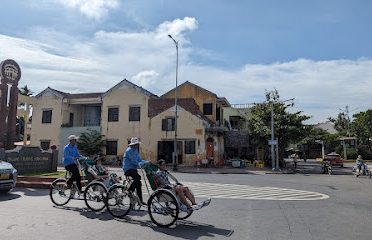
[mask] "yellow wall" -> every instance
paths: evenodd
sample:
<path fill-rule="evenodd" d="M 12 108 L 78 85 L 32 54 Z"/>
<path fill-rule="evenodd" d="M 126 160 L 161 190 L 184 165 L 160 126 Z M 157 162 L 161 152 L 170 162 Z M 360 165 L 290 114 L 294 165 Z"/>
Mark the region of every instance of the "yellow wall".
<path fill-rule="evenodd" d="M 205 158 L 205 140 L 204 136 L 205 134 L 204 121 L 196 116 L 187 111 L 180 107 L 179 107 L 177 127 L 177 138 L 179 141 L 184 140 L 190 140 L 195 139 L 196 143 L 195 146 L 196 150 L 196 154 L 184 154 L 184 143 L 183 146 L 183 165 L 194 165 L 198 157 L 201 159 Z M 158 141 L 167 140 L 174 140 L 174 131 L 162 131 L 162 119 L 169 117 L 174 117 L 175 112 L 169 109 L 156 116 L 151 119 L 149 125 L 149 144 L 148 156 L 150 159 L 157 160 L 157 153 Z M 200 129 L 200 131 L 196 131 L 196 129 Z M 201 144 L 198 146 L 198 142 Z M 144 149 L 144 146 L 141 147 Z"/>
<path fill-rule="evenodd" d="M 61 116 L 62 103 L 61 99 L 51 94 L 46 94 L 42 96 L 35 99 L 33 107 L 32 123 L 31 136 L 31 140 L 30 144 L 33 146 L 40 146 L 40 140 L 50 140 L 50 145 L 57 145 L 57 149 L 60 149 L 59 142 L 59 137 L 60 129 L 62 121 Z M 46 123 L 42 124 L 42 114 L 43 110 L 52 110 L 52 120 L 50 124 Z"/>
<path fill-rule="evenodd" d="M 203 112 L 203 104 L 206 103 L 212 103 L 212 115 L 206 115 L 211 121 L 215 122 L 216 120 L 216 104 L 217 100 L 216 95 L 204 90 L 196 85 L 189 83 L 185 83 L 177 87 L 177 97 L 180 98 L 193 98 L 198 106 L 199 106 L 200 111 Z M 174 98 L 174 90 L 171 90 L 171 91 L 163 95 L 162 98 Z"/>
<path fill-rule="evenodd" d="M 146 149 L 149 144 L 148 137 L 149 134 L 148 129 L 149 120 L 148 115 L 148 102 L 149 96 L 146 95 L 132 88 L 124 87 L 117 89 L 103 97 L 101 121 L 102 133 L 107 140 L 118 140 L 118 155 L 123 155 L 124 152 L 128 145 L 128 141 L 132 137 L 139 137 L 142 143 L 143 149 Z M 129 121 L 129 106 L 141 106 L 140 121 Z M 108 122 L 108 107 L 119 107 L 119 122 Z"/>

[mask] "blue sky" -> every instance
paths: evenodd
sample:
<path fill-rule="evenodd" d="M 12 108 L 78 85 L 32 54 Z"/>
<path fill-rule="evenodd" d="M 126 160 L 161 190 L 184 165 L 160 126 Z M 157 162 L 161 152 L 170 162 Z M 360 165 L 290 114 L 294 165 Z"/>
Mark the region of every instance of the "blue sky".
<path fill-rule="evenodd" d="M 88 92 L 105 91 L 124 78 L 144 87 L 159 96 L 175 86 L 175 45 L 166 35 L 171 34 L 180 44 L 179 82 L 190 81 L 227 98 L 232 103 L 250 103 L 263 101 L 265 90 L 278 89 L 282 99 L 295 98 L 294 111 L 301 110 L 314 117 L 308 122 L 314 123 L 324 121 L 330 116 L 334 116 L 348 104 L 352 114 L 370 108 L 372 101 L 372 32 L 370 28 L 372 21 L 372 1 L 334 0 L 292 1 L 286 0 L 229 0 L 192 0 L 186 1 L 152 0 L 2 0 L 0 20 L 0 59 L 14 59 L 20 64 L 22 71 L 21 86 L 26 84 L 37 93 L 49 86 L 65 92 Z"/>

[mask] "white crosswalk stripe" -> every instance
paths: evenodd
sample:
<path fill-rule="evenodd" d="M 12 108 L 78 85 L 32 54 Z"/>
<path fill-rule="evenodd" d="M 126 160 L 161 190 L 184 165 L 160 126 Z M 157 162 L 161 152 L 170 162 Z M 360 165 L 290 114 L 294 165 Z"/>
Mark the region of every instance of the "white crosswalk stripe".
<path fill-rule="evenodd" d="M 300 190 L 283 188 L 268 187 L 264 187 L 244 185 L 232 184 L 208 183 L 188 182 L 183 183 L 190 188 L 193 192 L 196 197 L 220 198 L 239 199 L 262 200 L 317 200 L 326 199 L 330 196 L 320 193 Z"/>

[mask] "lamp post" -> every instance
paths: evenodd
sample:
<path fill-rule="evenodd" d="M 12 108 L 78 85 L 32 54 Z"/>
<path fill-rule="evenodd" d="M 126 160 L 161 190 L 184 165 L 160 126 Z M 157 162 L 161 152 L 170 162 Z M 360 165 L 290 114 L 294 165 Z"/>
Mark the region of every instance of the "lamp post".
<path fill-rule="evenodd" d="M 322 146 L 322 158 L 323 160 L 325 156 L 324 145 L 324 141 L 320 140 L 315 140 L 315 142 L 321 144 Z"/>
<path fill-rule="evenodd" d="M 280 170 L 279 166 L 278 149 L 278 140 L 279 139 L 275 140 L 274 126 L 274 104 L 272 101 L 271 106 L 271 139 L 270 143 L 271 147 L 272 167 L 272 170 Z M 280 101 L 274 102 L 277 103 L 283 103 L 288 101 L 292 101 L 295 99 L 293 98 L 290 99 L 282 101 Z M 276 145 L 277 151 L 276 149 L 276 154 L 277 156 L 275 158 L 275 146 L 273 145 Z"/>
<path fill-rule="evenodd" d="M 174 93 L 175 97 L 175 122 L 174 126 L 175 128 L 174 143 L 173 162 L 173 171 L 177 171 L 178 160 L 177 147 L 177 112 L 178 108 L 177 103 L 177 96 L 178 78 L 178 41 L 177 41 L 169 34 L 168 33 L 168 37 L 172 39 L 176 47 L 176 85 Z"/>

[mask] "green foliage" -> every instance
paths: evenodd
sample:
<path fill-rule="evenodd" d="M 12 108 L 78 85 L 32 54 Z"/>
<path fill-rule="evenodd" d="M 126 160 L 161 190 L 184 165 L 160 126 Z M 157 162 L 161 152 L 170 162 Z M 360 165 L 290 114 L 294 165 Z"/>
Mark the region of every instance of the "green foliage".
<path fill-rule="evenodd" d="M 290 113 L 286 109 L 294 104 L 286 104 L 286 102 L 280 101 L 279 95 L 277 90 L 266 92 L 266 103 L 256 104 L 251 110 L 251 116 L 248 122 L 249 130 L 252 137 L 252 142 L 260 146 L 267 146 L 267 142 L 271 137 L 271 109 L 274 113 L 274 124 L 275 138 L 278 138 L 280 156 L 283 156 L 285 148 L 291 143 L 295 143 L 303 140 L 310 130 L 310 127 L 303 124 L 304 121 L 310 118 L 309 116 L 303 115 L 301 111 Z"/>
<path fill-rule="evenodd" d="M 353 148 L 346 148 L 346 152 L 347 158 L 348 160 L 352 159 L 356 159 L 358 155 L 359 154 L 357 149 Z M 341 157 L 344 158 L 344 150 L 342 145 L 340 145 L 336 147 L 336 151 L 335 152 L 339 154 L 340 154 Z"/>
<path fill-rule="evenodd" d="M 368 111 L 358 113 L 353 115 L 354 119 L 351 125 L 351 130 L 356 137 L 358 138 L 359 142 L 359 143 L 367 145 L 371 151 L 371 141 L 369 140 L 372 136 L 372 110 L 366 110 Z"/>
<path fill-rule="evenodd" d="M 19 92 L 21 95 L 30 96 L 34 93 L 27 87 L 29 86 L 26 85 L 24 86 L 19 89 Z"/>
<path fill-rule="evenodd" d="M 349 130 L 350 120 L 346 113 L 342 112 L 338 114 L 337 118 L 334 118 L 330 117 L 329 120 L 334 123 L 335 129 L 339 132 L 340 136 L 348 136 L 349 134 Z"/>
<path fill-rule="evenodd" d="M 353 148 L 347 148 L 346 151 L 347 155 L 347 159 L 357 159 L 358 153 L 357 149 Z"/>
<path fill-rule="evenodd" d="M 369 148 L 369 147 L 365 145 L 361 145 L 359 146 L 358 147 L 358 154 L 362 155 L 362 158 L 368 160 L 372 160 L 372 152 Z"/>
<path fill-rule="evenodd" d="M 105 137 L 98 132 L 98 131 L 90 129 L 86 130 L 88 131 L 82 133 L 79 138 L 78 143 L 77 141 L 79 151 L 84 155 L 87 156 L 92 156 L 95 154 L 100 154 L 102 153 L 102 149 L 106 144 L 105 140 L 102 138 Z"/>

